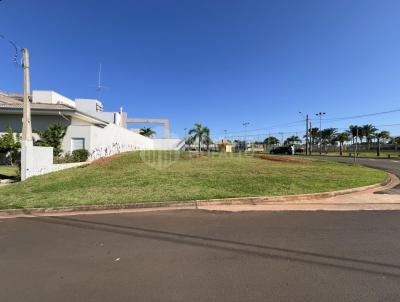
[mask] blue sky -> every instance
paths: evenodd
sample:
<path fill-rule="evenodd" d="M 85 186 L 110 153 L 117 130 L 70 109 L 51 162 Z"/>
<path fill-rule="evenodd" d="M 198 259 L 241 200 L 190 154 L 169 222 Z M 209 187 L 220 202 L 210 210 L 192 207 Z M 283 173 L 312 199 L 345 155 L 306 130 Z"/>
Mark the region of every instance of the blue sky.
<path fill-rule="evenodd" d="M 96 91 L 90 84 L 96 84 L 98 64 L 103 63 L 103 85 L 110 87 L 104 90 L 102 100 L 107 110 L 118 110 L 121 105 L 133 117 L 170 118 L 173 133 L 179 136 L 196 122 L 209 126 L 217 138 L 226 130 L 233 135 L 243 135 L 243 122 L 250 122 L 247 135 L 254 134 L 256 138 L 279 132 L 302 132 L 302 124 L 268 127 L 272 125 L 291 123 L 302 119 L 299 111 L 313 114 L 324 110 L 327 114 L 322 126 L 345 127 L 351 123 L 385 125 L 400 123 L 400 112 L 343 121 L 333 121 L 333 118 L 399 109 L 400 81 L 400 1 L 393 0 L 373 1 L 323 1 L 237 1 L 233 0 L 175 1 L 164 0 L 120 1 L 82 1 L 1 0 L 0 5 L 0 32 L 30 50 L 32 89 L 54 90 L 71 98 L 96 97 Z M 12 62 L 12 49 L 0 39 L 0 91 L 22 91 L 22 73 Z M 394 134 L 400 134 L 400 126 L 384 126 Z"/>

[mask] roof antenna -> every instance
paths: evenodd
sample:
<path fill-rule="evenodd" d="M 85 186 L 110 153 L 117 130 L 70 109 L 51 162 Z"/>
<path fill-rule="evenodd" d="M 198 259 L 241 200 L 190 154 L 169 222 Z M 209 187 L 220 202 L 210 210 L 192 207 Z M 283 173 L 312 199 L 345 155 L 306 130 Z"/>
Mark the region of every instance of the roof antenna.
<path fill-rule="evenodd" d="M 96 88 L 98 97 L 97 97 L 100 102 L 101 90 L 102 89 L 101 82 L 101 73 L 102 65 L 100 62 L 99 67 L 98 80 L 98 84 Z"/>
<path fill-rule="evenodd" d="M 107 87 L 102 85 L 101 82 L 101 75 L 102 69 L 102 65 L 100 62 L 99 66 L 98 77 L 98 81 L 96 85 L 90 85 L 91 87 L 95 87 L 97 92 L 97 100 L 101 101 L 100 100 L 101 96 L 101 93 L 104 88 L 109 88 Z"/>

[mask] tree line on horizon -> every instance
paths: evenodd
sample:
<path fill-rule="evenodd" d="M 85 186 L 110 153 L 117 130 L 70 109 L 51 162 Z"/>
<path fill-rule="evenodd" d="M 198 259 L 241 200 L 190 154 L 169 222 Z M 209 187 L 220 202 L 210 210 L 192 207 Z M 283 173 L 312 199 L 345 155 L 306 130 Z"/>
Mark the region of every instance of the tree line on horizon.
<path fill-rule="evenodd" d="M 317 145 L 321 144 L 325 146 L 330 145 L 335 145 L 339 144 L 341 154 L 342 152 L 343 145 L 347 142 L 363 144 L 367 144 L 369 149 L 372 142 L 376 142 L 379 148 L 380 144 L 384 143 L 395 144 L 400 144 L 400 136 L 391 137 L 389 131 L 384 130 L 378 131 L 380 130 L 371 124 L 366 124 L 362 126 L 354 125 L 350 125 L 346 131 L 338 132 L 336 128 L 326 128 L 321 130 L 316 127 L 309 129 L 309 141 L 311 145 Z M 285 145 L 300 144 L 304 141 L 299 136 L 294 135 L 287 138 L 283 143 Z M 281 143 L 277 137 L 270 136 L 265 139 L 263 143 L 269 145 L 276 146 Z"/>

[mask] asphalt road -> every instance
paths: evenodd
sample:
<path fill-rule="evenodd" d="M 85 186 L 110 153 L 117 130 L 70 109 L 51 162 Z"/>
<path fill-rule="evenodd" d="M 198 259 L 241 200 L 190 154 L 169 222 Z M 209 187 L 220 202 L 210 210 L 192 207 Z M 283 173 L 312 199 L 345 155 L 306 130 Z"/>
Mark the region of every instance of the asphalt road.
<path fill-rule="evenodd" d="M 384 170 L 396 175 L 396 176 L 400 177 L 400 160 L 390 159 L 375 159 L 361 158 L 357 158 L 355 163 L 362 165 L 370 167 Z M 347 157 L 327 157 L 325 156 L 321 158 L 325 160 L 344 162 L 345 163 L 354 163 L 354 159 Z M 386 194 L 400 194 L 400 185 L 392 189 L 380 192 Z"/>
<path fill-rule="evenodd" d="M 8 219 L 0 220 L 0 301 L 86 301 L 182 301 L 186 302 L 205 301 L 303 301 L 307 302 L 368 301 L 400 301 L 400 211 L 320 212 L 243 212 L 239 213 L 209 212 L 198 210 L 183 210 L 118 214 Z"/>

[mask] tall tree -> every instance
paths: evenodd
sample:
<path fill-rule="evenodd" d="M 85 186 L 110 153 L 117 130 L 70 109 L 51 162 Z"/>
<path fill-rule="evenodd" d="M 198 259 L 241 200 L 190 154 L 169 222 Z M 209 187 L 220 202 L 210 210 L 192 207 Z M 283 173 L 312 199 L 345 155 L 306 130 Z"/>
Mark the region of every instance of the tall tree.
<path fill-rule="evenodd" d="M 268 145 L 272 145 L 274 146 L 279 144 L 280 143 L 279 139 L 273 136 L 271 136 L 267 137 L 264 141 L 264 144 Z"/>
<path fill-rule="evenodd" d="M 358 135 L 358 131 L 360 128 L 359 126 L 355 125 L 350 125 L 348 131 L 347 129 L 347 133 L 351 135 L 352 139 L 352 144 L 356 143 L 355 142 L 355 139 Z"/>
<path fill-rule="evenodd" d="M 337 128 L 325 128 L 327 129 L 323 129 L 320 134 L 321 140 L 320 144 L 321 143 L 325 146 L 325 150 L 327 144 L 332 144 L 333 141 L 334 143 L 334 139 L 335 137 L 337 132 Z"/>
<path fill-rule="evenodd" d="M 212 143 L 213 143 L 210 137 L 209 136 L 205 136 L 207 137 L 204 137 L 203 142 L 206 146 L 207 147 L 207 151 L 209 151 L 209 148 Z"/>
<path fill-rule="evenodd" d="M 335 139 L 339 142 L 340 156 L 344 155 L 343 154 L 343 148 L 344 142 L 346 142 L 350 140 L 350 136 L 349 133 L 345 132 L 337 134 Z"/>
<path fill-rule="evenodd" d="M 397 137 L 393 137 L 390 141 L 390 144 L 400 144 L 400 136 L 395 136 Z"/>
<path fill-rule="evenodd" d="M 300 136 L 294 135 L 292 136 L 287 138 L 284 143 L 286 145 L 288 145 L 300 143 L 303 141 L 298 137 Z"/>
<path fill-rule="evenodd" d="M 374 126 L 371 124 L 366 124 L 362 126 L 361 129 L 363 135 L 366 139 L 366 141 L 368 145 L 368 150 L 370 147 L 370 145 L 373 137 L 374 138 L 375 133 L 378 129 Z"/>
<path fill-rule="evenodd" d="M 377 156 L 380 156 L 381 142 L 384 142 L 390 138 L 390 133 L 387 131 L 380 131 L 382 132 L 378 132 L 374 135 L 377 140 L 378 145 L 377 148 Z"/>
<path fill-rule="evenodd" d="M 198 141 L 198 150 L 200 153 L 201 149 L 201 145 L 203 141 L 208 139 L 210 136 L 210 131 L 208 127 L 205 127 L 200 124 L 201 123 L 196 123 L 193 128 L 188 131 L 189 135 L 193 137 L 193 139 Z"/>
<path fill-rule="evenodd" d="M 141 128 L 139 132 L 139 134 L 147 137 L 151 137 L 155 135 L 156 133 L 152 128 L 144 127 L 146 128 Z"/>
<path fill-rule="evenodd" d="M 185 143 L 188 147 L 189 151 L 190 151 L 191 146 L 195 141 L 193 137 L 192 136 L 188 136 L 185 141 Z"/>

